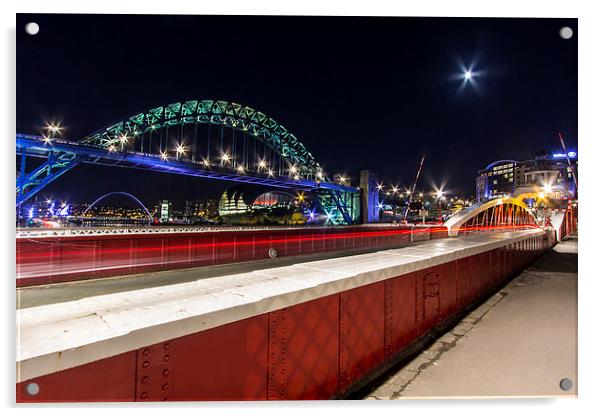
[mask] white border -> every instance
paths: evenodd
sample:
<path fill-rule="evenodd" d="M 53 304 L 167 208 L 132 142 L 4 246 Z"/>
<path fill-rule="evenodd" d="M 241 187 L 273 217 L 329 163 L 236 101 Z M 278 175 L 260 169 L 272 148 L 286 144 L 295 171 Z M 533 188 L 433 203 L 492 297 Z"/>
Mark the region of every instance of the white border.
<path fill-rule="evenodd" d="M 446 0 L 414 1 L 336 1 L 310 0 L 291 2 L 256 0 L 252 1 L 134 0 L 80 1 L 76 0 L 22 0 L 11 2 L 1 2 L 3 29 L 2 79 L 4 96 L 0 104 L 4 137 L 11 137 L 14 132 L 14 48 L 15 12 L 94 13 L 247 14 L 308 14 L 353 15 L 542 17 L 579 17 L 579 121 L 580 143 L 580 223 L 579 358 L 579 399 L 546 401 L 518 400 L 488 402 L 474 401 L 455 401 L 387 403 L 346 403 L 244 404 L 202 404 L 203 412 L 223 414 L 234 409 L 239 411 L 275 414 L 305 415 L 309 408 L 330 411 L 334 408 L 343 408 L 346 413 L 364 415 L 368 408 L 391 413 L 408 412 L 480 415 L 484 414 L 503 415 L 521 409 L 533 414 L 560 415 L 586 413 L 600 406 L 600 395 L 597 388 L 600 384 L 600 344 L 599 321 L 601 314 L 599 297 L 602 292 L 598 258 L 597 224 L 599 220 L 599 189 L 595 158 L 602 153 L 600 110 L 602 59 L 599 49 L 599 41 L 602 37 L 602 23 L 598 3 L 593 1 L 540 1 L 508 0 L 500 1 L 465 0 L 457 2 Z M 14 297 L 12 289 L 14 270 L 14 234 L 7 232 L 3 237 L 2 261 L 10 278 L 5 280 L 5 340 L 2 353 L 8 369 L 14 368 Z M 0 206 L 5 231 L 12 229 L 14 161 L 11 150 L 4 153 L 3 195 L 5 199 Z M 2 403 L 9 407 L 14 400 L 14 377 L 4 377 L 2 391 L 6 394 Z M 44 409 L 44 413 L 82 414 L 78 407 L 64 405 L 50 409 Z M 165 408 L 156 406 L 141 409 L 128 406 L 128 412 L 140 410 L 147 414 L 165 415 Z M 86 406 L 86 413 L 104 415 L 107 405 Z M 182 406 L 170 406 L 169 412 L 182 411 Z M 199 409 L 191 409 L 190 413 L 198 414 Z M 3 373 L 10 375 L 10 370 Z"/>

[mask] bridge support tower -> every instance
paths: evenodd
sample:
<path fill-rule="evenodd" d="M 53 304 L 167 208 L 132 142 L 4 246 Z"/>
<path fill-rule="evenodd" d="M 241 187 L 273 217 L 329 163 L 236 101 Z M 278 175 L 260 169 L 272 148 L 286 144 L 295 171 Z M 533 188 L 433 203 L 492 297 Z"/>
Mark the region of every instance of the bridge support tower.
<path fill-rule="evenodd" d="M 362 213 L 362 223 L 374 223 L 379 221 L 379 210 L 378 206 L 379 202 L 379 194 L 378 187 L 379 177 L 375 174 L 367 170 L 363 170 L 360 174 L 360 181 Z"/>

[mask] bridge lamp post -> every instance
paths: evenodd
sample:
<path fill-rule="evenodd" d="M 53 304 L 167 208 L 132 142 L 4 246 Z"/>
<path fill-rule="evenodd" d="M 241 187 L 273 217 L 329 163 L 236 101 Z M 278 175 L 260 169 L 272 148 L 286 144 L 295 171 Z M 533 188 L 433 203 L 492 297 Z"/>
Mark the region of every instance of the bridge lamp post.
<path fill-rule="evenodd" d="M 298 175 L 296 175 L 298 171 L 296 165 L 291 165 L 289 169 L 289 174 L 294 175 L 296 177 L 298 177 Z"/>
<path fill-rule="evenodd" d="M 210 161 L 207 159 L 206 158 L 202 159 L 202 162 L 201 162 L 204 167 L 210 167 Z"/>
<path fill-rule="evenodd" d="M 186 151 L 186 147 L 181 143 L 177 145 L 176 150 L 177 160 L 181 160 L 182 155 L 185 155 Z"/>
<path fill-rule="evenodd" d="M 228 152 L 224 152 L 226 153 L 222 153 L 220 158 L 221 160 L 221 165 L 224 166 L 225 166 L 225 164 L 229 163 L 231 158 Z"/>
<path fill-rule="evenodd" d="M 238 165 L 237 170 L 237 172 L 242 174 L 243 173 L 245 172 L 244 167 L 243 165 Z"/>
<path fill-rule="evenodd" d="M 61 134 L 61 132 L 63 128 L 59 123 L 47 123 L 44 128 L 48 133 L 48 136 L 52 139 Z"/>
<path fill-rule="evenodd" d="M 168 158 L 167 153 L 166 151 L 162 151 L 161 154 L 161 160 L 163 161 L 167 161 Z"/>
<path fill-rule="evenodd" d="M 269 169 L 268 170 L 267 172 L 269 177 L 274 177 L 274 173 L 273 170 Z"/>
<path fill-rule="evenodd" d="M 258 162 L 258 166 L 260 170 L 263 169 L 265 169 L 267 166 L 266 162 L 264 161 L 266 160 L 260 159 Z"/>
<path fill-rule="evenodd" d="M 121 151 L 125 150 L 124 149 L 125 144 L 128 142 L 128 138 L 126 134 L 122 134 L 119 136 L 119 140 L 121 144 Z"/>

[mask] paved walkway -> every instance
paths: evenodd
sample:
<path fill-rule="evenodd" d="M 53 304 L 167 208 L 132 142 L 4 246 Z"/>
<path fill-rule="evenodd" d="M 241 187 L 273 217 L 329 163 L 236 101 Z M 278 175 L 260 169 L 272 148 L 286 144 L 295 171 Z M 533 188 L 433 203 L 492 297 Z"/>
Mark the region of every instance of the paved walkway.
<path fill-rule="evenodd" d="M 535 263 L 468 316 L 455 327 L 369 395 L 366 399 L 392 399 L 442 397 L 530 397 L 577 396 L 577 236 L 573 235 L 567 240 L 558 244 Z M 559 381 L 568 377 L 574 385 L 567 391 L 562 391 Z"/>

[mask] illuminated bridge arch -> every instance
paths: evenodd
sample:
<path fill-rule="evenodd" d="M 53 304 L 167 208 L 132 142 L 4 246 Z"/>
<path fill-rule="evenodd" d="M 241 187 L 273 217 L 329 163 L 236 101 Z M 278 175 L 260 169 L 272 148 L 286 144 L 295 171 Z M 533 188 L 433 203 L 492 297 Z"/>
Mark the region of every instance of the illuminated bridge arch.
<path fill-rule="evenodd" d="M 240 171 L 262 171 L 273 170 L 274 175 L 282 175 L 287 171 L 293 176 L 308 179 L 327 179 L 313 156 L 293 133 L 288 131 L 284 126 L 265 114 L 250 107 L 231 102 L 215 100 L 192 100 L 156 107 L 113 124 L 82 139 L 79 143 L 117 150 L 127 149 L 145 153 L 163 154 L 173 156 L 185 156 L 194 161 L 208 164 L 219 164 L 223 165 L 224 161 Z M 178 155 L 174 145 L 174 137 L 176 143 L 187 143 L 188 147 Z M 212 136 L 211 126 L 220 127 L 218 137 Z M 232 130 L 231 137 L 224 136 L 223 127 Z M 208 132 L 198 132 L 199 126 L 208 128 Z M 248 143 L 247 137 L 254 139 L 257 143 Z M 236 137 L 235 132 L 242 133 L 243 137 Z M 232 160 L 219 159 L 225 155 Z M 258 166 L 258 160 L 264 161 Z"/>
<path fill-rule="evenodd" d="M 515 198 L 510 197 L 494 199 L 486 202 L 482 204 L 463 209 L 458 212 L 447 220 L 445 225 L 448 229 L 449 236 L 478 231 L 483 231 L 499 229 L 530 228 L 537 226 L 537 221 L 535 216 L 521 198 Z"/>
<path fill-rule="evenodd" d="M 89 206 L 85 209 L 81 215 L 82 217 L 93 207 L 99 202 L 111 196 L 116 195 L 122 195 L 126 196 L 136 202 L 139 206 L 143 208 L 148 217 L 149 223 L 154 219 L 146 207 L 138 198 L 131 194 L 127 192 L 121 191 L 114 191 L 103 195 L 98 198 Z"/>

